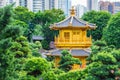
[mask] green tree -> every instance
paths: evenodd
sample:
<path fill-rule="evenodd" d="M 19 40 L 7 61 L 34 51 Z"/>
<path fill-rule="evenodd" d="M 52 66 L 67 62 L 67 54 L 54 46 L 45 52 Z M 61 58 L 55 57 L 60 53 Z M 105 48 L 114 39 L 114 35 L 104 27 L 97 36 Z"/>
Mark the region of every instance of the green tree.
<path fill-rule="evenodd" d="M 18 58 L 27 58 L 31 56 L 32 54 L 32 52 L 29 46 L 30 46 L 26 38 L 27 37 L 21 36 L 19 37 L 17 37 L 13 43 L 13 47 L 12 45 L 10 49 L 14 54 L 15 52 L 15 57 Z"/>
<path fill-rule="evenodd" d="M 30 43 L 30 47 L 32 51 L 32 55 L 38 57 L 42 56 L 41 55 L 40 50 L 42 47 L 41 43 L 38 41 L 34 42 L 36 43 Z"/>
<path fill-rule="evenodd" d="M 120 59 L 120 50 L 113 50 L 112 52 L 111 50 L 111 54 L 116 58 L 117 62 L 116 63 L 120 69 L 120 61 L 119 63 Z"/>
<path fill-rule="evenodd" d="M 15 8 L 14 11 L 14 19 L 22 21 L 28 24 L 30 22 L 31 22 L 34 17 L 34 13 L 28 10 L 26 7 L 19 6 Z"/>
<path fill-rule="evenodd" d="M 27 70 L 27 75 L 30 75 L 35 77 L 40 76 L 43 72 L 47 71 L 51 68 L 51 64 L 49 62 L 48 63 L 46 59 L 38 57 L 34 57 L 29 59 L 26 61 L 25 68 L 26 72 Z"/>
<path fill-rule="evenodd" d="M 120 33 L 120 22 L 119 24 L 120 20 L 120 13 L 116 13 L 118 14 L 113 15 L 109 21 L 107 26 L 104 32 L 103 38 L 106 42 L 108 45 L 113 45 L 117 48 L 120 48 L 120 43 L 119 45 L 120 37 L 119 39 Z"/>
<path fill-rule="evenodd" d="M 16 38 L 22 34 L 21 31 L 21 30 L 18 26 L 14 26 L 14 27 L 11 25 L 10 24 L 12 21 L 12 14 L 13 16 L 12 10 L 12 6 L 14 5 L 7 5 L 9 6 L 5 6 L 5 7 L 0 9 L 0 14 L 1 12 L 0 19 L 0 35 L 1 33 L 0 38 L 0 71 L 3 73 L 0 73 L 0 80 L 9 80 L 13 79 L 12 80 L 16 77 L 15 70 L 15 60 L 14 56 L 15 56 L 10 49 L 11 47 L 12 45 L 13 47 L 13 42 L 14 42 Z"/>
<path fill-rule="evenodd" d="M 93 39 L 96 40 L 100 40 L 102 38 L 103 34 L 103 29 L 106 27 L 109 20 L 111 16 L 110 13 L 101 11 L 97 12 L 95 11 L 91 11 L 86 13 L 82 16 L 82 19 L 91 23 L 92 23 L 96 24 L 97 28 L 94 30 L 87 32 L 90 34 L 92 34 Z"/>
<path fill-rule="evenodd" d="M 4 36 L 4 31 L 2 30 L 5 30 L 7 26 L 11 21 L 12 11 L 11 13 L 12 8 L 11 7 L 13 6 L 7 6 L 3 8 L 0 8 L 0 33 L 3 34 L 3 35 L 0 36 L 0 71 L 1 71 L 0 75 L 0 79 L 3 80 L 9 79 L 10 77 L 13 73 L 14 74 L 13 70 L 14 72 L 14 69 L 12 65 L 14 60 L 13 56 L 15 55 L 11 55 L 9 51 L 9 50 L 6 49 L 10 48 L 11 44 L 11 39 L 6 39 L 2 37 Z M 10 76 L 10 71 L 11 73 L 11 74 Z"/>
<path fill-rule="evenodd" d="M 42 30 L 42 26 L 38 24 L 37 26 L 36 24 L 34 30 L 33 35 L 36 35 L 43 36 Z"/>
<path fill-rule="evenodd" d="M 27 69 L 25 72 L 24 68 L 26 64 L 24 63 L 30 59 L 27 58 L 29 58 L 33 59 L 32 52 L 33 48 L 31 49 L 29 44 L 27 40 L 24 36 L 22 36 L 24 32 L 25 31 L 21 31 L 24 30 L 24 24 L 26 27 L 26 23 L 23 22 L 18 20 L 14 20 L 12 14 L 13 16 L 13 11 L 12 6 L 14 5 L 9 5 L 7 6 L 3 7 L 5 8 L 0 8 L 0 30 L 1 28 L 0 32 L 1 36 L 0 34 L 0 72 L 1 70 L 0 76 L 0 80 L 29 80 L 27 79 L 35 80 L 36 78 L 32 76 L 28 75 L 26 75 L 27 73 Z M 41 64 L 40 67 L 42 67 L 42 70 L 44 66 L 45 67 L 47 68 L 49 64 Z M 39 60 L 42 61 L 44 62 L 42 63 L 47 63 L 47 61 L 43 59 Z M 37 47 L 40 47 L 39 43 L 36 43 Z M 37 65 L 38 63 L 39 61 L 38 58 L 34 58 L 37 59 L 33 61 L 35 61 L 38 60 Z M 30 67 L 29 73 L 31 69 L 31 71 L 32 73 L 32 69 Z M 36 64 L 33 63 L 34 66 L 36 66 Z M 23 75 L 21 74 L 22 72 L 23 74 Z M 30 63 L 29 65 L 31 65 Z M 23 77 L 25 78 L 22 78 Z"/>
<path fill-rule="evenodd" d="M 42 47 L 45 49 L 50 49 L 49 46 L 50 41 L 54 41 L 54 36 L 58 34 L 58 31 L 54 31 L 49 28 L 50 23 L 46 23 L 48 24 L 44 25 L 43 29 L 42 27 L 42 32 L 45 39 L 42 41 Z"/>
<path fill-rule="evenodd" d="M 118 65 L 116 65 L 117 60 L 116 59 L 114 56 L 109 53 L 105 52 L 100 52 L 102 53 L 98 53 L 98 54 L 93 56 L 92 58 L 93 62 L 87 66 L 86 70 L 85 70 L 87 74 L 85 77 L 85 80 L 115 80 L 115 79 L 119 74 L 120 76 L 119 71 Z"/>
<path fill-rule="evenodd" d="M 14 14 L 15 14 L 14 19 L 16 19 L 17 21 L 15 24 L 23 25 L 21 27 L 25 27 L 23 29 L 24 30 L 24 36 L 26 36 L 31 43 L 32 35 L 34 33 L 34 28 L 35 27 L 34 24 L 32 23 L 33 20 L 35 15 L 35 14 L 27 9 L 26 7 L 19 6 L 14 9 Z M 18 22 L 18 21 L 20 21 Z M 23 23 L 21 24 L 21 23 Z M 25 29 L 25 30 L 24 30 Z"/>
<path fill-rule="evenodd" d="M 0 73 L 1 71 L 0 76 L 0 80 L 7 80 L 12 79 L 14 74 L 15 74 L 14 63 L 14 55 L 9 51 L 11 50 L 8 50 L 12 44 L 11 43 L 11 39 L 3 39 L 5 40 L 0 40 Z"/>
<path fill-rule="evenodd" d="M 14 40 L 19 36 L 24 34 L 23 33 L 20 27 L 21 26 L 14 26 L 13 28 L 13 25 L 7 25 L 7 27 L 3 30 L 2 30 L 0 38 L 2 39 L 11 38 Z M 16 33 L 17 33 L 17 34 L 16 35 Z"/>
<path fill-rule="evenodd" d="M 42 75 L 42 79 L 45 80 L 58 80 L 58 76 L 64 73 L 65 73 L 65 72 L 59 69 L 55 68 L 56 69 L 52 69 L 48 71 L 43 73 Z"/>
<path fill-rule="evenodd" d="M 88 56 L 87 60 L 88 62 L 87 63 L 89 64 L 94 61 L 91 60 L 93 59 L 91 58 L 101 52 L 112 52 L 110 51 L 114 50 L 114 46 L 113 45 L 109 46 L 107 45 L 105 41 L 100 40 L 96 40 L 98 41 L 95 41 L 91 47 L 92 52 L 91 52 L 90 56 Z"/>
<path fill-rule="evenodd" d="M 17 25 L 18 26 L 22 29 L 22 32 L 24 36 L 27 36 L 28 34 L 28 29 L 29 25 L 26 23 L 22 21 L 18 20 L 14 20 L 14 21 L 10 23 L 10 25 L 15 26 Z"/>
<path fill-rule="evenodd" d="M 65 18 L 64 13 L 62 10 L 58 9 L 53 9 L 51 10 L 46 10 L 43 12 L 40 11 L 36 13 L 34 18 L 33 21 L 35 24 L 39 24 L 44 27 L 44 25 L 47 23 L 51 23 L 49 24 L 63 20 Z"/>
<path fill-rule="evenodd" d="M 61 69 L 67 72 L 67 71 L 71 70 L 73 65 L 76 64 L 80 65 L 81 63 L 79 59 L 72 57 L 72 56 L 67 50 L 63 50 L 61 54 L 62 54 L 59 64 L 59 69 Z"/>
<path fill-rule="evenodd" d="M 81 70 L 77 70 L 75 71 L 71 71 L 64 73 L 63 73 L 59 75 L 58 76 L 58 80 L 82 80 L 83 71 Z"/>
<path fill-rule="evenodd" d="M 13 16 L 12 9 L 12 7 L 11 9 L 12 5 L 10 5 L 3 8 L 0 8 L 0 32 L 1 34 L 2 30 L 4 30 L 9 23 L 10 25 L 11 20 L 11 16 Z"/>
<path fill-rule="evenodd" d="M 42 26 L 41 30 L 44 38 L 45 38 L 45 41 L 42 42 L 42 44 L 43 48 L 48 49 L 49 49 L 49 45 L 50 41 L 53 41 L 54 40 L 54 36 L 58 34 L 58 31 L 56 31 L 50 30 L 49 25 L 50 27 L 50 24 L 61 21 L 62 20 L 65 18 L 63 11 L 59 9 L 54 9 L 50 10 L 47 10 L 43 12 L 40 11 L 36 13 L 34 18 L 33 21 L 34 24 L 38 24 Z M 45 42 L 46 45 L 47 46 L 43 46 Z"/>

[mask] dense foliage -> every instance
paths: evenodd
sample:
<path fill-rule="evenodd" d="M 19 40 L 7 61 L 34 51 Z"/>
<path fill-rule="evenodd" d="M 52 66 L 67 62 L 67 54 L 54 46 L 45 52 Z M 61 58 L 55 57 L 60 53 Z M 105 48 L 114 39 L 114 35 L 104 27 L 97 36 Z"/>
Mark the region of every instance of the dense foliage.
<path fill-rule="evenodd" d="M 42 47 L 40 42 L 38 41 L 34 42 L 36 43 L 30 43 L 30 48 L 32 51 L 32 55 L 36 57 L 40 57 L 41 56 L 40 51 L 40 50 Z"/>
<path fill-rule="evenodd" d="M 31 75 L 35 77 L 39 76 L 40 75 L 44 72 L 50 69 L 50 65 L 51 66 L 49 62 L 46 62 L 48 61 L 44 59 L 39 57 L 37 58 L 33 58 L 35 57 L 29 59 L 26 61 L 25 68 L 26 72 L 27 70 L 27 75 Z"/>
<path fill-rule="evenodd" d="M 58 22 L 64 19 L 65 17 L 63 11 L 59 9 L 54 9 L 50 10 L 47 10 L 43 12 L 40 11 L 36 13 L 34 18 L 33 21 L 34 24 L 38 24 L 42 26 L 41 30 L 40 30 L 42 33 L 45 39 L 42 43 L 43 48 L 46 49 L 50 49 L 49 46 L 50 41 L 54 41 L 54 36 L 58 34 L 58 31 L 54 31 L 49 28 L 50 24 L 52 24 L 56 22 Z"/>
<path fill-rule="evenodd" d="M 49 29 L 50 24 L 63 20 L 65 17 L 62 10 L 57 9 L 47 10 L 42 12 L 40 11 L 36 13 L 34 13 L 23 7 L 18 7 L 14 9 L 13 10 L 13 5 L 9 5 L 2 8 L 0 8 L 0 61 L 0 80 L 53 80 L 115 80 L 115 79 L 119 80 L 120 78 L 120 52 L 119 47 L 120 49 L 119 41 L 120 41 L 119 37 L 120 31 L 119 27 L 120 23 L 120 13 L 111 16 L 109 13 L 105 12 L 101 12 L 92 11 L 85 14 L 84 14 L 82 18 L 87 21 L 94 23 L 98 26 L 95 30 L 88 34 L 92 34 L 94 40 L 95 40 L 91 48 L 91 53 L 87 60 L 88 63 L 86 68 L 82 70 L 78 70 L 74 71 L 71 70 L 74 63 L 79 65 L 82 63 L 76 58 L 72 57 L 72 56 L 68 51 L 64 50 L 63 50 L 60 62 L 58 68 L 55 67 L 53 62 L 54 57 L 50 57 L 46 59 L 41 57 L 40 50 L 41 48 L 50 49 L 49 46 L 49 42 L 54 40 L 54 36 L 57 35 L 58 32 Z M 36 43 L 28 42 L 32 40 L 31 39 L 32 35 L 43 35 L 45 39 L 41 44 L 38 40 Z"/>
<path fill-rule="evenodd" d="M 63 50 L 61 54 L 62 54 L 59 64 L 59 69 L 61 69 L 67 72 L 67 71 L 71 70 L 73 65 L 76 64 L 80 65 L 81 63 L 79 59 L 72 57 L 72 56 L 67 50 Z"/>
<path fill-rule="evenodd" d="M 117 57 L 115 57 L 109 52 L 110 53 L 104 52 L 100 52 L 102 53 L 97 53 L 97 55 L 92 56 L 92 62 L 87 66 L 86 71 L 87 74 L 85 80 L 115 80 L 116 77 L 120 76 L 120 73 L 116 58 Z"/>
<path fill-rule="evenodd" d="M 14 76 L 15 72 L 15 67 L 14 60 L 15 62 L 14 57 L 14 53 L 13 55 L 9 48 L 12 46 L 12 43 L 17 36 L 19 36 L 20 32 L 20 29 L 17 27 L 7 26 L 10 24 L 12 15 L 12 5 L 10 5 L 3 8 L 0 8 L 0 15 L 1 13 L 0 18 L 0 35 L 1 33 L 0 38 L 0 73 L 1 71 L 0 76 L 0 80 L 6 80 L 13 79 L 15 75 Z M 17 32 L 18 32 L 18 34 L 14 34 Z M 9 35 L 8 33 L 9 31 Z"/>
<path fill-rule="evenodd" d="M 28 24 L 30 22 L 31 22 L 34 17 L 35 16 L 33 12 L 29 11 L 26 7 L 19 6 L 15 8 L 14 11 L 14 16 L 15 14 L 14 18 L 17 20 L 23 21 L 24 22 Z"/>
<path fill-rule="evenodd" d="M 96 40 L 100 40 L 102 38 L 103 34 L 103 29 L 106 27 L 109 20 L 111 16 L 110 13 L 101 11 L 97 12 L 98 11 L 92 11 L 85 13 L 82 17 L 82 19 L 91 23 L 97 24 L 95 25 L 98 27 L 94 30 L 88 32 L 89 34 L 87 35 L 90 35 L 91 34 L 93 39 Z"/>
<path fill-rule="evenodd" d="M 120 55 L 120 51 L 115 49 L 114 46 L 110 45 L 112 46 L 108 46 L 105 42 L 106 41 L 97 41 L 93 44 L 92 48 L 92 52 L 88 58 L 87 57 L 88 62 L 88 66 L 87 67 L 84 71 L 86 73 L 87 73 L 85 77 L 85 80 L 115 80 L 117 78 L 119 79 L 118 75 L 119 76 L 120 76 L 119 65 L 119 58 L 118 58 Z"/>
<path fill-rule="evenodd" d="M 66 73 L 65 72 L 61 70 L 56 68 L 57 69 L 52 69 L 48 71 L 43 73 L 42 76 L 43 80 L 57 80 L 58 79 L 58 75 L 59 77 L 62 73 Z"/>
<path fill-rule="evenodd" d="M 120 20 L 120 13 L 116 13 L 118 14 L 113 15 L 110 20 L 106 28 L 105 29 L 103 38 L 106 42 L 108 45 L 113 45 L 117 48 L 120 48 L 120 43 L 119 45 L 120 40 L 119 35 L 120 37 L 120 24 L 119 26 L 120 22 L 119 24 Z"/>
<path fill-rule="evenodd" d="M 1 13 L 0 18 L 0 30 L 1 28 L 0 34 L 1 32 L 0 41 L 0 72 L 1 70 L 0 76 L 0 80 L 26 80 L 30 79 L 33 80 L 38 79 L 33 76 L 29 75 L 27 75 L 28 73 L 28 71 L 25 66 L 28 65 L 29 59 L 30 58 L 35 61 L 38 60 L 38 62 L 34 64 L 37 65 L 38 65 L 39 68 L 41 65 L 39 62 L 39 58 L 41 60 L 40 62 L 44 61 L 43 62 L 42 66 L 43 64 L 49 63 L 47 61 L 41 58 L 40 57 L 39 48 L 40 50 L 41 46 L 39 42 L 33 43 L 30 44 L 27 39 L 27 38 L 23 36 L 24 32 L 25 32 L 24 29 L 23 25 L 25 24 L 26 25 L 25 23 L 21 21 L 17 21 L 17 23 L 16 22 L 16 21 L 12 15 L 13 15 L 13 11 L 12 6 L 14 5 L 10 5 L 3 8 L 0 8 Z M 47 66 L 46 69 L 48 66 L 48 64 L 45 66 Z M 32 72 L 31 68 L 29 71 L 31 70 L 31 72 Z M 35 56 L 34 58 L 32 57 Z M 33 64 L 35 63 L 31 63 Z M 17 24 L 18 23 L 18 26 Z M 49 64 L 50 66 L 50 63 Z"/>

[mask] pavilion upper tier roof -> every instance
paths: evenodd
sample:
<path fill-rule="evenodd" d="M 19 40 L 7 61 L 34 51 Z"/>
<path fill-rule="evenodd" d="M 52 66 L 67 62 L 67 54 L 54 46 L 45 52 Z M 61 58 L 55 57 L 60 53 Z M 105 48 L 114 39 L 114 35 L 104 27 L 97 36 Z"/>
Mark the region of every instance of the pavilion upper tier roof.
<path fill-rule="evenodd" d="M 62 21 L 61 22 L 55 23 L 51 25 L 50 24 L 50 28 L 54 29 L 55 28 L 61 28 L 72 27 L 76 28 L 74 27 L 81 28 L 86 28 L 86 27 L 90 29 L 95 29 L 96 27 L 96 25 L 91 23 L 89 23 L 76 17 L 75 14 L 74 6 L 73 8 L 72 6 L 71 12 L 71 16 L 70 16 Z"/>

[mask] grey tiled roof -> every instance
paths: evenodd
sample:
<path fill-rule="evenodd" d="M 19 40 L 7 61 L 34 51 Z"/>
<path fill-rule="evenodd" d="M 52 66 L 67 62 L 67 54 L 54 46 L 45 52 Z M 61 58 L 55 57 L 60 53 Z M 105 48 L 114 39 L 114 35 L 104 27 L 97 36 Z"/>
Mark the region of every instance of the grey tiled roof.
<path fill-rule="evenodd" d="M 71 50 L 71 54 L 74 56 L 89 56 L 90 54 L 91 53 L 81 49 L 76 50 L 78 49 L 74 50 Z"/>
<path fill-rule="evenodd" d="M 73 56 L 89 56 L 90 55 L 90 51 L 89 51 L 82 49 L 73 49 L 69 51 L 72 55 Z M 61 56 L 61 53 L 63 49 L 57 49 L 59 50 L 54 50 L 49 53 L 48 54 L 48 55 L 57 56 Z M 46 53 L 46 55 L 47 55 L 47 54 Z"/>
<path fill-rule="evenodd" d="M 32 36 L 32 39 L 35 40 L 41 40 L 45 39 L 41 36 L 34 36 L 36 35 Z"/>
<path fill-rule="evenodd" d="M 75 27 L 85 27 L 86 25 L 90 27 L 91 28 L 96 28 L 96 25 L 91 23 L 89 23 L 74 16 L 71 16 L 62 21 L 57 23 L 54 23 L 54 24 L 50 26 L 50 28 L 55 27 L 59 28 L 64 27 L 72 26 Z"/>

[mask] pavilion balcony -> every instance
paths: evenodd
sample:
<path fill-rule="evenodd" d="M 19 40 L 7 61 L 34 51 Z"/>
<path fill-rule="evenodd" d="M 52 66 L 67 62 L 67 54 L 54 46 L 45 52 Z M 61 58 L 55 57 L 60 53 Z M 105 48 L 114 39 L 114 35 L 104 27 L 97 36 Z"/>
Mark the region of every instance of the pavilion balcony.
<path fill-rule="evenodd" d="M 88 37 L 84 39 L 80 40 L 79 38 L 79 40 L 71 39 L 66 39 L 58 37 L 55 37 L 55 46 L 58 48 L 87 48 L 91 46 L 92 45 L 91 36 L 89 39 Z"/>

